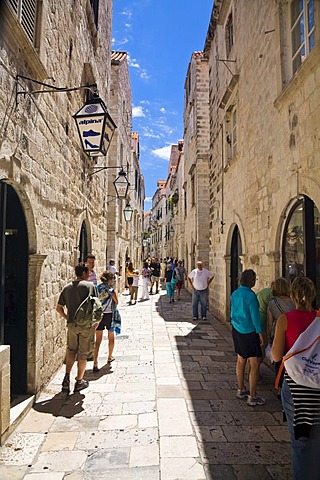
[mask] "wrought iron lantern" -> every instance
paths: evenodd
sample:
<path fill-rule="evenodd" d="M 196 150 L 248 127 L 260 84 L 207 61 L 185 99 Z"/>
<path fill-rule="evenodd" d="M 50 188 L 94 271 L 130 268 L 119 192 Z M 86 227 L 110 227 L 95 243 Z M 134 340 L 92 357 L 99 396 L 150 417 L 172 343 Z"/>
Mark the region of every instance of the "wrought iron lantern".
<path fill-rule="evenodd" d="M 126 221 L 131 221 L 132 216 L 133 212 L 133 210 L 129 203 L 127 203 L 125 208 L 124 209 L 123 213 L 124 213 L 125 222 Z"/>
<path fill-rule="evenodd" d="M 97 156 L 106 155 L 112 139 L 115 129 L 117 128 L 109 113 L 105 104 L 99 96 L 96 96 L 91 99 L 73 116 L 76 122 L 78 132 L 84 152 L 91 156 Z"/>

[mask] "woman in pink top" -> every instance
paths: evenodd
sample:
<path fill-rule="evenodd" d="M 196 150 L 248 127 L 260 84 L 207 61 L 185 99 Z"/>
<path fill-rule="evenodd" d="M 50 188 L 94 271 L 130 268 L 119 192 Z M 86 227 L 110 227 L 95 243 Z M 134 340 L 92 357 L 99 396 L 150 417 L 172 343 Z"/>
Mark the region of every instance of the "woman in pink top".
<path fill-rule="evenodd" d="M 320 474 L 320 389 L 306 387 L 296 384 L 285 371 L 281 394 L 282 405 L 285 412 L 291 439 L 293 476 L 293 480 L 319 480 Z M 283 357 L 294 344 L 301 333 L 306 330 L 316 317 L 317 312 L 311 307 L 315 297 L 315 288 L 313 283 L 308 277 L 297 277 L 292 281 L 291 292 L 291 297 L 295 305 L 295 309 L 280 316 L 277 322 L 273 344 L 271 352 L 274 361 L 281 361 Z"/>

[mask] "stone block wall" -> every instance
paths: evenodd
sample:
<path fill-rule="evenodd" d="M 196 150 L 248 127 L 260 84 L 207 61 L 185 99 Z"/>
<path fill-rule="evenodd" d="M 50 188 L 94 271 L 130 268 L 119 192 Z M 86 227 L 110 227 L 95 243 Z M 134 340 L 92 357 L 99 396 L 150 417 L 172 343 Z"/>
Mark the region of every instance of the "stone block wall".
<path fill-rule="evenodd" d="M 73 278 L 73 266 L 78 254 L 80 229 L 83 221 L 87 222 L 89 249 L 97 255 L 96 268 L 99 273 L 105 266 L 107 220 L 104 214 L 101 203 L 105 190 L 105 178 L 100 175 L 89 176 L 90 168 L 95 163 L 82 153 L 73 115 L 85 103 L 85 90 L 66 93 L 51 93 L 31 95 L 19 95 L 17 106 L 15 102 L 16 74 L 22 75 L 60 87 L 75 87 L 96 82 L 101 96 L 108 106 L 111 75 L 111 32 L 112 0 L 100 1 L 99 28 L 95 27 L 89 0 L 74 1 L 51 0 L 43 6 L 38 48 L 33 47 L 18 24 L 14 30 L 9 28 L 14 19 L 6 6 L 0 21 L 0 101 L 1 123 L 5 125 L 0 142 L 0 178 L 12 185 L 19 197 L 26 217 L 28 233 L 29 255 L 37 255 L 42 258 L 38 266 L 29 265 L 28 306 L 28 330 L 30 346 L 28 352 L 28 361 L 32 367 L 28 375 L 28 393 L 35 393 L 46 383 L 63 360 L 66 340 L 65 321 L 58 316 L 55 310 L 59 294 L 63 286 Z M 18 89 L 26 91 L 45 88 L 26 80 L 20 79 Z M 23 53 L 20 45 L 25 45 Z"/>
<path fill-rule="evenodd" d="M 285 48 L 282 43 L 280 5 L 284 2 L 244 1 L 240 5 L 238 1 L 229 2 L 229 9 L 222 10 L 208 53 L 210 76 L 210 150 L 211 240 L 210 259 L 211 269 L 216 272 L 214 286 L 211 290 L 211 303 L 214 313 L 223 319 L 228 317 L 228 307 L 230 291 L 230 272 L 227 261 L 230 252 L 233 229 L 238 226 L 242 242 L 242 268 L 253 268 L 257 273 L 258 278 L 256 290 L 268 286 L 275 277 L 281 275 L 281 237 L 289 207 L 299 196 L 308 195 L 320 209 L 319 157 L 320 86 L 319 43 L 312 51 L 293 78 L 285 79 L 281 73 L 288 68 L 283 65 L 284 57 L 280 52 Z M 229 107 L 237 108 L 237 155 L 228 159 L 226 139 L 226 115 Z M 226 59 L 224 25 L 231 11 L 233 15 L 234 44 L 229 57 L 230 63 L 217 62 L 217 57 Z M 221 231 L 221 220 L 224 224 Z"/>

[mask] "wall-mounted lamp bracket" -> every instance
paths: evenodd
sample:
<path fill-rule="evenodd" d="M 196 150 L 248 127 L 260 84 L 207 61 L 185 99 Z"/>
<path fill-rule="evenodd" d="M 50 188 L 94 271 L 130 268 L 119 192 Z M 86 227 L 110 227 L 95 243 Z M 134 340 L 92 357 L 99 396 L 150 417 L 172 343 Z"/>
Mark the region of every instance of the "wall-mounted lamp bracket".
<path fill-rule="evenodd" d="M 77 87 L 57 87 L 53 85 L 49 84 L 21 75 L 16 75 L 16 105 L 18 105 L 18 95 L 30 95 L 48 93 L 58 93 L 75 91 L 82 90 L 89 90 L 93 93 L 97 93 L 97 85 L 96 83 L 88 85 L 85 85 Z M 39 85 L 50 88 L 47 90 L 18 90 L 19 86 L 23 88 L 21 84 L 19 83 L 19 79 L 26 80 L 37 85 Z"/>

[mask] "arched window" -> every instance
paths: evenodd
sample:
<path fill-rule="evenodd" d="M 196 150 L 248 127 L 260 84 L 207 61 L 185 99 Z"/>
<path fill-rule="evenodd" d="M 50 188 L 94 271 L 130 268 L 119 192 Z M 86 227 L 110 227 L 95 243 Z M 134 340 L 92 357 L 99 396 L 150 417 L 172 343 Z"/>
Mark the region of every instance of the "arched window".
<path fill-rule="evenodd" d="M 303 275 L 308 277 L 313 280 L 316 285 L 317 293 L 316 305 L 320 306 L 320 213 L 313 201 L 309 197 L 305 196 L 296 203 L 289 213 L 284 232 L 282 247 L 283 269 L 283 275 L 287 280 L 292 281 L 297 275 Z"/>
<path fill-rule="evenodd" d="M 87 229 L 85 221 L 83 221 L 82 224 L 80 233 L 79 248 L 79 263 L 85 262 L 86 258 L 88 254 L 88 238 Z"/>
<path fill-rule="evenodd" d="M 231 293 L 239 287 L 240 283 L 239 284 L 242 271 L 242 265 L 240 259 L 241 254 L 242 256 L 242 244 L 238 226 L 235 226 L 232 236 L 231 245 Z"/>

